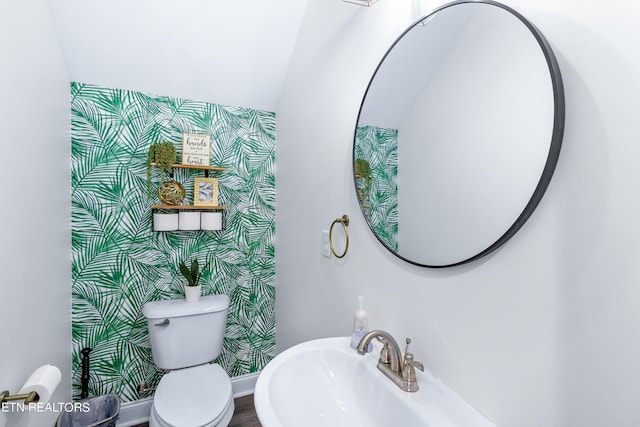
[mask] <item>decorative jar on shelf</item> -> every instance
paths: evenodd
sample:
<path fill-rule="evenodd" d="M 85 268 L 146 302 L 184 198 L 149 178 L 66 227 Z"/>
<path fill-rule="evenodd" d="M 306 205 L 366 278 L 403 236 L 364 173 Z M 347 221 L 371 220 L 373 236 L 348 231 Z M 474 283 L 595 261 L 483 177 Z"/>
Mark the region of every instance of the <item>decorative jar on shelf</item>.
<path fill-rule="evenodd" d="M 166 180 L 161 183 L 158 188 L 158 197 L 163 204 L 170 205 L 180 205 L 186 196 L 186 192 L 183 185 L 177 181 L 173 180 Z"/>

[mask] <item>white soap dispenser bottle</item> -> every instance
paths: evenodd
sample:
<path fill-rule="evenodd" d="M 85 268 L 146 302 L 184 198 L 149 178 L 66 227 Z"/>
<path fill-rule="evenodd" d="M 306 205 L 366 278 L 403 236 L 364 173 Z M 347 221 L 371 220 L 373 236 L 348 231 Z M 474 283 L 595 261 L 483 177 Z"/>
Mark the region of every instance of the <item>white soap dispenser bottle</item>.
<path fill-rule="evenodd" d="M 353 326 L 353 330 L 350 344 L 351 348 L 356 349 L 361 340 L 364 336 L 369 330 L 369 327 L 367 313 L 364 308 L 364 296 L 358 296 L 358 307 L 354 315 Z M 370 342 L 367 351 L 368 352 L 372 351 L 372 345 Z"/>

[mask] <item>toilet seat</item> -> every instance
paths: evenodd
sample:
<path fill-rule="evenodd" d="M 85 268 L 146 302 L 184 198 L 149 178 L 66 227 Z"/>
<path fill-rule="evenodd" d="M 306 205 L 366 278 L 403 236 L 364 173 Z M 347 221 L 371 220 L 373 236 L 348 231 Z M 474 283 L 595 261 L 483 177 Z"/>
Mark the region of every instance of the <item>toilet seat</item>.
<path fill-rule="evenodd" d="M 160 426 L 175 427 L 205 427 L 222 425 L 226 426 L 231 418 L 234 409 L 231 382 L 229 376 L 219 364 L 206 364 L 188 368 L 172 371 L 164 375 L 157 388 L 154 398 L 152 410 L 152 416 Z"/>

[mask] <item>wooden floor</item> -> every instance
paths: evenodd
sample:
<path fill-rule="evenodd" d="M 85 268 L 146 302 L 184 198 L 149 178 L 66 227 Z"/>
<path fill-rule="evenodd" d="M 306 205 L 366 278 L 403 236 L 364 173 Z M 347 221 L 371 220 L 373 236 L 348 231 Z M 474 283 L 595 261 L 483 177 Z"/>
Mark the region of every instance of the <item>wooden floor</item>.
<path fill-rule="evenodd" d="M 234 402 L 235 404 L 235 409 L 234 414 L 228 426 L 229 427 L 262 427 L 255 412 L 253 395 L 247 395 L 247 396 L 236 398 Z M 135 427 L 148 427 L 149 423 L 145 423 L 134 426 Z"/>
<path fill-rule="evenodd" d="M 253 395 L 246 396 L 235 399 L 235 411 L 228 427 L 261 427 L 261 425 L 255 411 Z"/>

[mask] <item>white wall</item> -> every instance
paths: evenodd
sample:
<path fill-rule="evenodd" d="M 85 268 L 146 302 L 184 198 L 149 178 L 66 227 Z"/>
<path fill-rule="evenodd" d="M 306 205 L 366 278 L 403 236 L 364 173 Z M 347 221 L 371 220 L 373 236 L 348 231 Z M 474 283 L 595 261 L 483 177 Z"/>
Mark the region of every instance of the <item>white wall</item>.
<path fill-rule="evenodd" d="M 0 70 L 0 126 L 2 130 L 3 168 L 3 200 L 0 218 L 2 225 L 0 300 L 0 322 L 2 329 L 0 352 L 0 389 L 16 393 L 35 368 L 47 363 L 58 366 L 63 372 L 62 382 L 50 402 L 70 401 L 71 308 L 70 247 L 70 190 L 69 81 L 45 0 L 14 1 L 0 1 L 0 49 L 3 64 Z M 4 413 L 0 410 L 0 426 L 20 427 L 54 425 L 56 413 Z"/>
<path fill-rule="evenodd" d="M 537 24 L 554 48 L 564 77 L 567 111 L 564 143 L 556 173 L 540 206 L 520 232 L 496 253 L 474 264 L 446 270 L 423 269 L 404 263 L 385 251 L 371 234 L 359 213 L 351 176 L 351 151 L 353 130 L 361 98 L 369 77 L 387 46 L 412 19 L 410 0 L 383 0 L 367 9 L 337 1 L 310 0 L 278 109 L 277 178 L 277 326 L 279 351 L 306 339 L 349 334 L 357 294 L 366 295 L 372 327 L 386 329 L 397 337 L 412 336 L 416 358 L 499 426 L 535 427 L 544 426 L 636 426 L 640 415 L 636 399 L 640 375 L 640 236 L 640 119 L 640 57 L 636 45 L 640 32 L 636 24 L 640 4 L 619 0 L 604 3 L 569 0 L 511 0 L 506 2 Z M 320 257 L 320 231 L 345 212 L 351 215 L 349 255 L 342 261 Z"/>
<path fill-rule="evenodd" d="M 73 0 L 48 0 L 72 81 L 95 84 L 107 87 L 129 89 L 160 95 L 275 111 L 301 19 L 306 6 L 306 0 L 266 0 L 254 1 L 204 0 L 119 0 L 97 1 Z"/>

